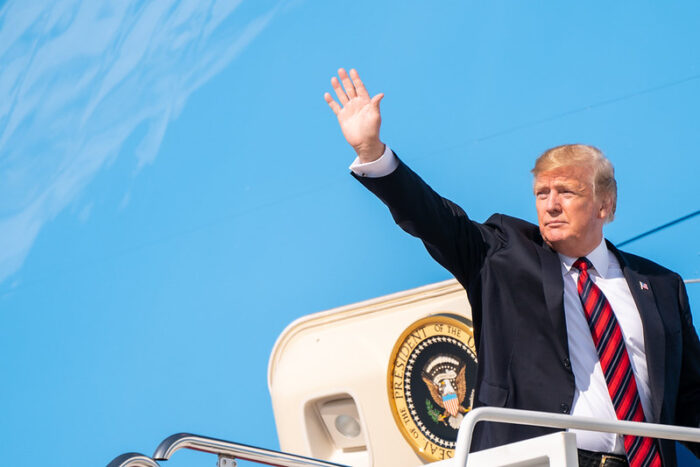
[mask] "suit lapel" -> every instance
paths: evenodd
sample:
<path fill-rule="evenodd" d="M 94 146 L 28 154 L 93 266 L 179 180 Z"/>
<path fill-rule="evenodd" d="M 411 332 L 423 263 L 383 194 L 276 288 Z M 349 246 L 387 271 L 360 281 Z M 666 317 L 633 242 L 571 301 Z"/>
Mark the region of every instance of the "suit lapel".
<path fill-rule="evenodd" d="M 543 288 L 548 314 L 554 330 L 556 338 L 556 343 L 559 349 L 561 355 L 569 355 L 567 339 L 567 334 L 563 300 L 563 292 L 564 288 L 561 267 L 561 262 L 558 255 L 548 245 L 543 245 L 541 248 L 537 248 L 542 270 L 542 278 Z"/>
<path fill-rule="evenodd" d="M 629 265 L 623 253 L 616 249 L 609 241 L 608 246 L 618 258 L 631 293 L 639 311 L 643 326 L 644 337 L 648 374 L 650 384 L 653 419 L 648 421 L 658 423 L 662 406 L 664 387 L 665 337 L 664 328 L 656 302 L 650 279 L 646 276 L 632 269 Z"/>

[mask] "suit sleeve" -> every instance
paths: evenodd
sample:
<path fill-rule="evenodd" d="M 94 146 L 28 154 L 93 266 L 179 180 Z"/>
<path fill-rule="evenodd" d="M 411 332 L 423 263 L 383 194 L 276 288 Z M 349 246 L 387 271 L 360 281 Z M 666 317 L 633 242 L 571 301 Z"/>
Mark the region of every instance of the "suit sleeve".
<path fill-rule="evenodd" d="M 395 222 L 406 232 L 422 240 L 426 248 L 433 258 L 449 271 L 464 285 L 472 280 L 479 272 L 489 251 L 500 247 L 505 240 L 496 229 L 471 221 L 463 209 L 454 203 L 440 196 L 407 166 L 402 161 L 390 175 L 378 178 L 369 178 L 352 175 L 388 206 Z"/>
<path fill-rule="evenodd" d="M 696 330 L 694 326 L 688 298 L 684 283 L 679 276 L 679 297 L 681 312 L 682 357 L 679 390 L 676 409 L 676 424 L 681 425 L 700 428 L 700 344 Z M 684 443 L 696 456 L 700 458 L 700 443 Z"/>

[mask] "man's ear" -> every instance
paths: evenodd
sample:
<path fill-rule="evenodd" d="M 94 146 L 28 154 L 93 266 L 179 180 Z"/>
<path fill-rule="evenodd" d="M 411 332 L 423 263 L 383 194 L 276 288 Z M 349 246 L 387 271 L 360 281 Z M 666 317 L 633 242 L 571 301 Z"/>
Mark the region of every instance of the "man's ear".
<path fill-rule="evenodd" d="M 613 208 L 612 203 L 613 205 L 611 196 L 604 196 L 601 201 L 599 210 L 598 215 L 599 219 L 607 220 L 611 216 Z"/>

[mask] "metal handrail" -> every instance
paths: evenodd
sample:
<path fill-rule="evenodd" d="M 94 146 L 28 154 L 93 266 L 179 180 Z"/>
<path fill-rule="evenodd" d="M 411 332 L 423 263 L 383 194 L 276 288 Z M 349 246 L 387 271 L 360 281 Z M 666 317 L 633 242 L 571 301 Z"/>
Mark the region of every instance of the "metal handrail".
<path fill-rule="evenodd" d="M 106 467 L 159 467 L 159 464 L 151 458 L 140 453 L 130 452 L 118 456 L 111 461 Z"/>
<path fill-rule="evenodd" d="M 494 407 L 479 407 L 466 414 L 460 425 L 455 448 L 454 466 L 466 466 L 468 454 L 475 424 L 482 421 L 487 421 L 538 426 L 567 429 L 571 428 L 575 429 L 642 436 L 691 442 L 700 442 L 700 428 L 681 427 L 668 425 L 626 421 L 610 421 L 593 418 L 551 413 Z"/>
<path fill-rule="evenodd" d="M 223 440 L 186 433 L 179 433 L 168 437 L 160 443 L 152 457 L 156 460 L 168 460 L 173 453 L 181 449 L 190 449 L 256 462 L 264 463 L 268 465 L 282 467 L 300 467 L 305 466 L 328 467 L 349 467 L 344 465 L 323 461 L 302 456 L 235 443 Z"/>

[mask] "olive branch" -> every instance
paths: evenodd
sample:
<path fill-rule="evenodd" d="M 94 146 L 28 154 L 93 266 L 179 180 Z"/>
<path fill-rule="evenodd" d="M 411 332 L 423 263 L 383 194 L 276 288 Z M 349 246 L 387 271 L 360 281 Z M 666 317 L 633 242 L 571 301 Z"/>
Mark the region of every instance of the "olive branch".
<path fill-rule="evenodd" d="M 426 404 L 426 408 L 428 413 L 432 420 L 436 423 L 439 421 L 439 416 L 441 415 L 440 411 L 435 408 L 435 407 L 429 399 L 425 399 Z"/>

